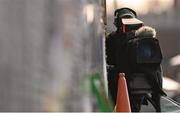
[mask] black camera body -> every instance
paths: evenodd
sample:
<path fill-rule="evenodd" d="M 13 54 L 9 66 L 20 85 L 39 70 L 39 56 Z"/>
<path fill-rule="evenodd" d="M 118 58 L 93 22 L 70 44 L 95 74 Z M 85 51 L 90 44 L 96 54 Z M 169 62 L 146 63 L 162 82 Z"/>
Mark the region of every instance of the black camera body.
<path fill-rule="evenodd" d="M 127 67 L 127 71 L 126 76 L 129 92 L 132 110 L 137 112 L 140 111 L 141 105 L 143 104 L 147 104 L 147 100 L 149 100 L 157 111 L 161 111 L 160 106 L 160 95 L 166 94 L 162 91 L 162 82 L 161 69 L 160 67 L 162 59 L 162 54 L 158 39 L 156 38 L 156 34 L 154 29 L 150 27 L 146 26 L 144 26 L 137 29 L 126 32 L 126 40 L 124 45 L 125 47 L 125 51 Z M 155 100 L 153 96 L 153 94 L 155 96 Z"/>
<path fill-rule="evenodd" d="M 162 58 L 162 53 L 160 48 L 158 39 L 149 37 L 140 38 L 136 37 L 133 39 L 128 40 L 126 45 L 127 56 L 129 60 L 129 65 L 131 65 L 133 69 L 133 67 L 137 67 L 137 68 L 142 65 L 144 66 L 148 65 L 157 66 L 161 64 Z"/>
<path fill-rule="evenodd" d="M 110 34 L 113 36 L 110 36 L 112 40 L 115 40 L 112 44 L 109 38 L 106 44 L 111 45 L 111 49 L 108 48 L 107 53 L 109 54 L 108 58 L 109 58 L 108 62 L 116 67 L 119 72 L 124 71 L 126 75 L 127 85 L 128 85 L 129 95 L 131 106 L 132 111 L 135 112 L 139 112 L 142 104 L 147 104 L 148 99 L 157 111 L 159 112 L 161 111 L 160 104 L 160 96 L 165 94 L 162 90 L 162 78 L 161 67 L 162 55 L 158 39 L 156 37 L 156 33 L 155 29 L 152 28 L 147 26 L 144 26 L 144 23 L 136 18 L 137 16 L 135 11 L 129 8 L 120 8 L 122 9 L 117 9 L 114 14 L 114 25 L 116 26 L 117 30 L 115 34 L 116 35 Z M 111 50 L 114 50 L 112 49 L 116 49 L 114 54 Z M 111 63 L 112 58 L 114 60 L 115 58 L 115 61 Z M 112 81 L 114 82 L 113 78 Z M 113 84 L 116 84 L 116 80 L 115 83 Z M 119 46 L 119 51 L 118 49 Z"/>

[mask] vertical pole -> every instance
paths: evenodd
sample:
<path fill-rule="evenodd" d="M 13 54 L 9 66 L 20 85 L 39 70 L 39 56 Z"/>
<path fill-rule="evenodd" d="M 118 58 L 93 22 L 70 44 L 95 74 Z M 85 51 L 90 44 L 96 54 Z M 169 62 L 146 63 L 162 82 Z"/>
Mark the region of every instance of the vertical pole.
<path fill-rule="evenodd" d="M 107 25 L 107 11 L 106 4 L 106 0 L 103 0 L 104 3 L 103 4 L 104 10 L 103 15 L 104 25 Z"/>
<path fill-rule="evenodd" d="M 102 44 L 103 48 L 102 46 L 103 50 L 103 68 L 104 82 L 106 94 L 108 97 L 108 93 L 107 78 L 107 73 L 106 69 L 107 71 L 106 66 L 106 59 L 105 55 L 106 57 L 105 48 L 105 39 L 107 35 L 107 31 L 106 33 L 107 29 L 107 15 L 106 10 L 107 12 L 106 7 L 106 0 L 102 0 L 103 15 L 102 16 L 103 22 L 104 26 L 103 24 L 104 30 L 104 35 L 102 39 L 103 46 Z"/>

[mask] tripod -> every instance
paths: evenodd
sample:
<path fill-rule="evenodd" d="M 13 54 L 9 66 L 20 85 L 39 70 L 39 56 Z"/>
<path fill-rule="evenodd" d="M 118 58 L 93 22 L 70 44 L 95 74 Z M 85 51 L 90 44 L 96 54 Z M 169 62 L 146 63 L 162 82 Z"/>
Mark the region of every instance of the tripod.
<path fill-rule="evenodd" d="M 151 103 L 156 110 L 156 112 L 161 112 L 160 103 L 160 94 L 153 89 L 152 85 L 150 85 L 147 79 L 143 73 L 137 73 L 130 75 L 133 77 L 127 77 L 127 82 L 129 93 L 130 102 L 131 104 L 131 108 L 133 112 L 139 112 L 141 110 L 141 106 L 144 105 L 148 105 L 148 100 Z"/>

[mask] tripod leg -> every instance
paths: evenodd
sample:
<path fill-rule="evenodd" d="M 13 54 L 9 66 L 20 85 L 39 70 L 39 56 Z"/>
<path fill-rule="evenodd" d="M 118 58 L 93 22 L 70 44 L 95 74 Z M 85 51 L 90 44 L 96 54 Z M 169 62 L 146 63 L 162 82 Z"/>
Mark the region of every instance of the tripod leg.
<path fill-rule="evenodd" d="M 133 97 L 132 95 L 130 99 L 131 107 L 132 112 L 140 112 L 142 103 L 144 98 L 144 96 L 140 95 L 133 95 Z"/>
<path fill-rule="evenodd" d="M 153 93 L 152 96 L 152 100 L 155 102 L 156 106 L 155 105 L 156 109 L 156 112 L 161 112 L 161 108 L 160 99 L 160 94 L 157 94 Z"/>

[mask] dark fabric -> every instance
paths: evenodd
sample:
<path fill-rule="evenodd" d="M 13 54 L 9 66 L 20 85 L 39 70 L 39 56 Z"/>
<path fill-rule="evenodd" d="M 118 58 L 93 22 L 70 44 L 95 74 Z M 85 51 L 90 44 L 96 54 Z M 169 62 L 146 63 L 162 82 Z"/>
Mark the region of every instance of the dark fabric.
<path fill-rule="evenodd" d="M 126 61 L 125 50 L 124 46 L 123 46 L 126 40 L 126 34 L 122 33 L 118 33 L 114 32 L 107 37 L 106 42 L 106 59 L 107 65 L 113 65 L 113 67 L 107 69 L 108 79 L 108 87 L 109 93 L 111 96 L 115 105 L 116 101 L 117 89 L 118 84 L 118 80 L 119 76 L 118 77 L 119 72 L 123 72 L 126 73 L 126 63 L 127 65 Z"/>
<path fill-rule="evenodd" d="M 106 61 L 108 65 L 113 65 L 121 72 L 125 72 L 126 69 L 124 65 L 126 65 L 126 60 L 125 60 L 126 58 L 124 45 L 126 40 L 126 34 L 124 33 L 118 33 L 114 32 L 112 33 L 107 37 L 106 42 Z"/>
<path fill-rule="evenodd" d="M 114 106 L 115 106 L 116 102 L 117 91 L 118 85 L 118 77 L 119 79 L 118 74 L 118 70 L 114 68 L 110 68 L 106 71 L 108 71 L 108 87 L 110 98 L 112 98 Z"/>

